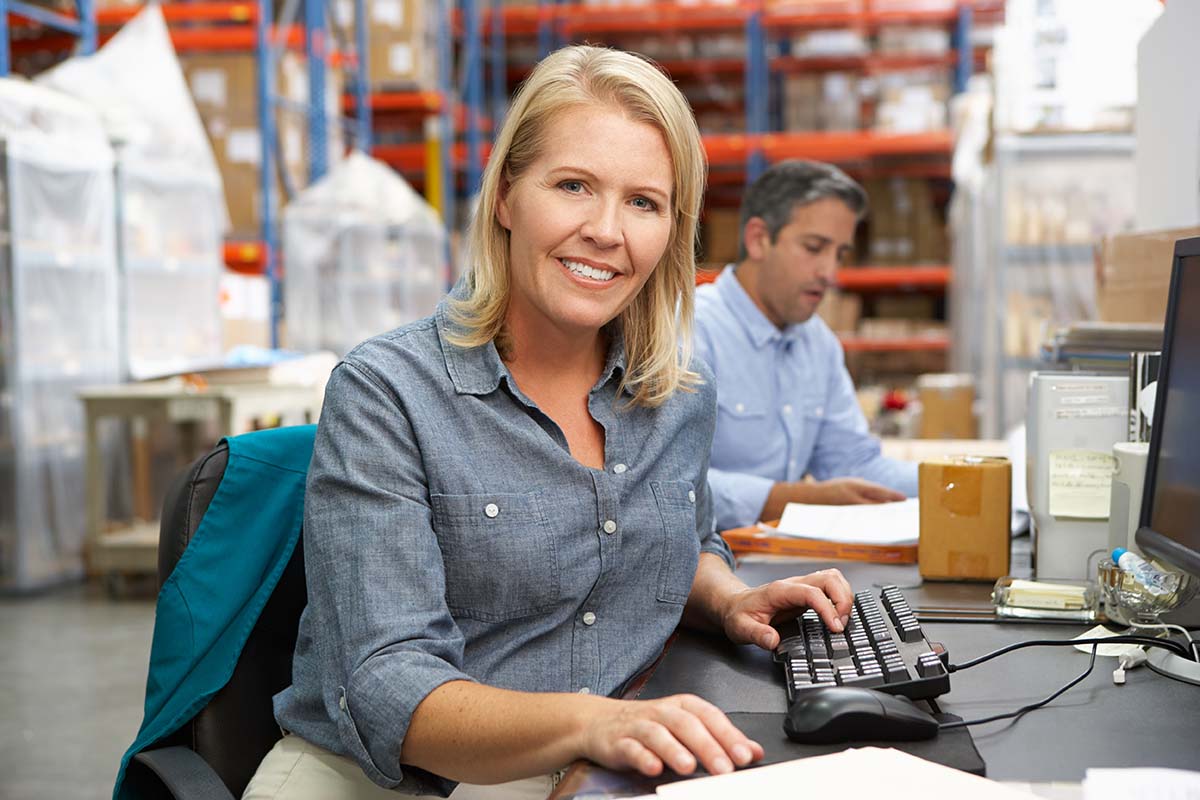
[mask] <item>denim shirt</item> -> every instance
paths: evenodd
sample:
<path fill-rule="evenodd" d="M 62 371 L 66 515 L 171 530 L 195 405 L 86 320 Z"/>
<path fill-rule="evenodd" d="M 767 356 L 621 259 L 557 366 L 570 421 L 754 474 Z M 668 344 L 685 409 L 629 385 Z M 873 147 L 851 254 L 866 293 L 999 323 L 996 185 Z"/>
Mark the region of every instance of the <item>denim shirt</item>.
<path fill-rule="evenodd" d="M 452 680 L 471 680 L 514 691 L 616 693 L 657 657 L 681 616 L 702 550 L 733 560 L 713 524 L 706 474 L 716 411 L 713 377 L 696 361 L 705 383 L 692 392 L 679 391 L 657 409 L 628 405 L 631 396 L 617 389 L 626 366 L 620 338 L 614 338 L 602 375 L 588 395 L 589 412 L 605 429 L 605 469 L 590 469 L 573 459 L 562 431 L 518 388 L 492 344 L 465 350 L 446 341 L 452 326 L 444 301 L 434 316 L 364 342 L 344 358 L 329 379 L 308 479 L 303 538 L 308 594 L 295 652 L 292 685 L 274 698 L 279 725 L 322 747 L 354 759 L 375 783 L 407 793 L 448 793 L 456 784 L 398 761 L 414 708 L 437 686 Z"/>
<path fill-rule="evenodd" d="M 917 464 L 882 457 L 878 439 L 871 434 L 856 397 L 840 341 L 819 316 L 780 330 L 763 314 L 743 288 L 730 265 L 714 283 L 696 289 L 695 354 L 712 368 L 718 383 L 718 415 L 709 474 L 718 531 L 754 524 L 775 481 L 798 481 L 808 474 L 819 480 L 850 476 L 868 479 L 913 497 L 917 494 Z"/>

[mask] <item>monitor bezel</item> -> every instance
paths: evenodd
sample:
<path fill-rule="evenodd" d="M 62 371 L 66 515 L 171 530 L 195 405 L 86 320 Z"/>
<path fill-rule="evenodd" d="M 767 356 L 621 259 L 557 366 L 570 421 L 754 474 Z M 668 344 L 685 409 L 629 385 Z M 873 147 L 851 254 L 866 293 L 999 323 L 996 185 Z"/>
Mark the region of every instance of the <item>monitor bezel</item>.
<path fill-rule="evenodd" d="M 1138 530 L 1135 535 L 1136 544 L 1149 555 L 1168 563 L 1195 576 L 1200 577 L 1200 554 L 1181 545 L 1166 535 L 1153 530 L 1151 522 L 1162 433 L 1162 423 L 1166 407 L 1166 394 L 1175 346 L 1174 337 L 1179 306 L 1179 285 L 1182 275 L 1182 259 L 1189 257 L 1200 257 L 1200 236 L 1178 240 L 1175 245 L 1167 307 L 1164 323 L 1163 348 L 1159 367 L 1158 390 L 1152 420 L 1151 436 L 1144 480 Z"/>

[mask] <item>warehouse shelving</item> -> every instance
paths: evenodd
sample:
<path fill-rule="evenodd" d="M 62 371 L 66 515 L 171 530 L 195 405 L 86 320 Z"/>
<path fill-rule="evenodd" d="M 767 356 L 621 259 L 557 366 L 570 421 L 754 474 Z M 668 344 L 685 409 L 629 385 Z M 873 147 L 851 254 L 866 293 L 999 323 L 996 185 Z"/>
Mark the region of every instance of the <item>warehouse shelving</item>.
<path fill-rule="evenodd" d="M 71 16 L 20 0 L 0 0 L 0 77 L 7 76 L 10 71 L 10 15 L 21 25 L 33 24 L 69 35 L 68 42 L 78 44 L 79 52 L 86 55 L 94 52 L 97 44 L 97 32 L 96 17 L 92 0 L 75 0 L 75 15 Z"/>

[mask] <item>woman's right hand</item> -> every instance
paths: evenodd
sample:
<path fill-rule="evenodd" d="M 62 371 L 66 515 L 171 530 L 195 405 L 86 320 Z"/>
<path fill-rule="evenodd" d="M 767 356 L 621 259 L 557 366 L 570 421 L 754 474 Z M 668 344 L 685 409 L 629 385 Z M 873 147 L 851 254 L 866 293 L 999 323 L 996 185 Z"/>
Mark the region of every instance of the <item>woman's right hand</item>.
<path fill-rule="evenodd" d="M 653 700 L 607 700 L 607 711 L 593 717 L 583 733 L 582 750 L 585 758 L 612 769 L 632 769 L 649 776 L 658 776 L 667 767 L 682 775 L 692 774 L 700 764 L 711 774 L 723 774 L 761 759 L 764 753 L 762 746 L 747 737 L 714 705 L 694 695 L 682 694 Z"/>

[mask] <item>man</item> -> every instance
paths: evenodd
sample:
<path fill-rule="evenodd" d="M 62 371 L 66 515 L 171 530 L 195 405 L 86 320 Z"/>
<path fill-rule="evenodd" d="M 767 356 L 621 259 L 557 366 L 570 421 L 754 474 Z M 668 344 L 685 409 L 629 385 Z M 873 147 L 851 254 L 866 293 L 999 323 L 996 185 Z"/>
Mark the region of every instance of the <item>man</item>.
<path fill-rule="evenodd" d="M 868 208 L 864 190 L 836 167 L 813 162 L 787 161 L 771 167 L 747 189 L 740 212 L 739 263 L 726 267 L 715 283 L 697 289 L 695 352 L 712 367 L 717 377 L 719 408 L 708 481 L 713 491 L 717 529 L 721 530 L 778 518 L 788 502 L 847 504 L 897 501 L 917 493 L 917 464 L 883 458 L 858 405 L 839 339 L 815 312 L 825 292 L 835 285 L 837 268 L 852 251 L 855 229 Z"/>

